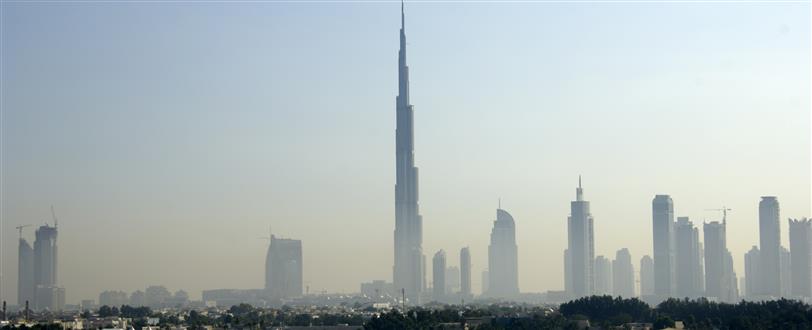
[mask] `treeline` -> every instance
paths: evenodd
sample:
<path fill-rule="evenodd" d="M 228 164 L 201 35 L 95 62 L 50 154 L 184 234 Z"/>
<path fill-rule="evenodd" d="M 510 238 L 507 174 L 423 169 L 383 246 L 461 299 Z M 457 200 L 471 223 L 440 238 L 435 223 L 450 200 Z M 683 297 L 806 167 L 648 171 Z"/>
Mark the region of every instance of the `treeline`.
<path fill-rule="evenodd" d="M 682 321 L 686 328 L 695 329 L 812 329 L 812 311 L 809 305 L 798 301 L 784 299 L 771 301 L 755 302 L 742 301 L 736 304 L 718 303 L 702 298 L 694 300 L 684 299 L 668 299 L 654 308 L 635 298 L 630 299 L 614 298 L 607 296 L 591 296 L 561 304 L 559 311 L 566 319 L 589 319 L 591 324 L 605 327 L 616 326 L 632 322 L 645 322 L 654 324 L 655 329 L 673 326 L 675 320 Z"/>

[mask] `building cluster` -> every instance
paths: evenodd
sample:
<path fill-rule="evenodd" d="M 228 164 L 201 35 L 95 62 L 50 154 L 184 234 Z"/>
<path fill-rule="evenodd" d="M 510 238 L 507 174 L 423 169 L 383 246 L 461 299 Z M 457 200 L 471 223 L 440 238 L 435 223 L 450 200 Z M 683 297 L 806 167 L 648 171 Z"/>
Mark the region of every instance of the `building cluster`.
<path fill-rule="evenodd" d="M 18 261 L 18 296 L 17 303 L 20 308 L 43 310 L 59 310 L 65 307 L 65 288 L 58 286 L 58 270 L 57 227 L 55 222 L 54 226 L 44 225 L 39 227 L 35 232 L 35 238 L 33 248 L 23 236 L 22 231 L 25 226 L 17 227 L 20 231 Z"/>
<path fill-rule="evenodd" d="M 766 300 L 784 297 L 809 301 L 812 297 L 812 222 L 806 219 L 789 219 L 789 232 L 790 250 L 780 245 L 780 206 L 775 196 L 762 196 L 759 206 L 759 228 L 760 246 L 755 246 L 745 254 L 745 274 L 740 280 L 733 268 L 733 258 L 727 247 L 727 208 L 713 209 L 723 213 L 722 221 L 703 222 L 701 241 L 699 229 L 688 217 L 677 217 L 674 222 L 674 203 L 669 195 L 656 195 L 652 202 L 653 258 L 647 255 L 642 257 L 639 268 L 639 287 L 635 286 L 635 272 L 627 249 L 618 250 L 613 261 L 601 256 L 594 256 L 593 219 L 589 211 L 589 203 L 583 200 L 583 191 L 579 182 L 575 201 L 571 205 L 571 214 L 568 220 L 568 247 L 564 253 L 565 279 L 565 293 L 572 298 L 594 295 L 639 296 L 654 304 L 670 297 L 687 298 L 703 297 L 720 302 L 735 302 L 742 298 L 753 300 Z"/>

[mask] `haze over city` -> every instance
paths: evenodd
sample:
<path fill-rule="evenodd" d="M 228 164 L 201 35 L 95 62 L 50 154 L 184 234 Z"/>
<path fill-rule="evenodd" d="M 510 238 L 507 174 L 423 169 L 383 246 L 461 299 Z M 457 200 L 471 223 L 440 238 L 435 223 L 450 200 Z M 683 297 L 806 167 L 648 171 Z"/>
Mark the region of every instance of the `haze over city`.
<path fill-rule="evenodd" d="M 48 3 L 2 2 L 2 10 L 2 300 L 17 301 L 17 225 L 52 223 L 51 204 L 59 220 L 59 278 L 69 304 L 97 297 L 102 290 L 134 291 L 154 284 L 187 291 L 195 300 L 208 288 L 263 288 L 268 234 L 302 240 L 303 284 L 312 292 L 358 292 L 360 282 L 392 280 L 395 219 L 395 135 L 400 17 L 400 2 L 348 3 Z M 617 250 L 628 247 L 636 272 L 642 255 L 652 255 L 652 198 L 663 193 L 673 198 L 674 216 L 689 216 L 695 225 L 722 220 L 722 212 L 706 210 L 727 207 L 727 243 L 736 273 L 744 275 L 744 253 L 759 242 L 759 202 L 762 196 L 778 196 L 782 245 L 789 247 L 788 218 L 810 217 L 810 3 L 406 3 L 409 103 L 414 106 L 414 164 L 419 170 L 419 202 L 428 281 L 434 254 L 444 248 L 450 266 L 458 266 L 459 248 L 470 247 L 473 291 L 479 293 L 497 207 L 509 211 L 515 222 L 518 251 L 518 288 L 522 293 L 564 290 L 563 250 L 568 247 L 567 222 L 580 180 L 594 220 L 594 253 L 613 259 Z M 33 241 L 33 229 L 26 228 L 23 236 Z"/>

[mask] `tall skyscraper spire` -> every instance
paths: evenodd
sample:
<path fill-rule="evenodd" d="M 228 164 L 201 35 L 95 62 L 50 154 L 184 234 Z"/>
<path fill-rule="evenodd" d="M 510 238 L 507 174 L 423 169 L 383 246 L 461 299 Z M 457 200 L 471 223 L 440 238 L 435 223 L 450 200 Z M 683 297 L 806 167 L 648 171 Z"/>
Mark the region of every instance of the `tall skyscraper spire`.
<path fill-rule="evenodd" d="M 409 304 L 419 304 L 420 293 L 424 290 L 425 258 L 422 251 L 422 218 L 419 213 L 418 198 L 418 171 L 414 164 L 414 138 L 413 107 L 409 102 L 409 87 L 408 68 L 406 60 L 405 14 L 402 2 L 402 25 L 400 31 L 400 46 L 398 62 L 398 95 L 396 99 L 396 159 L 395 216 L 393 281 L 396 288 L 403 291 Z"/>

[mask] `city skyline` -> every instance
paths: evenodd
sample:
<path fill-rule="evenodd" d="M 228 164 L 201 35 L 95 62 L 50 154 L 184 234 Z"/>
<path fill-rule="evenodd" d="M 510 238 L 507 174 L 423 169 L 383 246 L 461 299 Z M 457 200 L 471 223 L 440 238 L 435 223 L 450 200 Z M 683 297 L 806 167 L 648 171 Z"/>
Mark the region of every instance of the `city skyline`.
<path fill-rule="evenodd" d="M 215 156 L 228 161 L 188 163 L 189 159 L 202 156 L 196 148 L 200 141 L 174 141 L 192 147 L 189 154 L 178 153 L 180 158 L 169 157 L 166 167 L 156 165 L 157 155 L 149 156 L 148 147 L 158 145 L 158 141 L 146 141 L 142 149 L 131 149 L 133 163 L 144 165 L 159 175 L 150 178 L 149 171 L 135 171 L 131 174 L 146 181 L 142 184 L 116 186 L 122 192 L 98 198 L 89 198 L 95 194 L 87 190 L 94 188 L 102 192 L 109 192 L 112 188 L 107 185 L 123 179 L 105 180 L 117 175 L 128 177 L 122 173 L 129 167 L 109 167 L 131 158 L 118 155 L 114 149 L 100 153 L 111 157 L 99 159 L 106 170 L 92 176 L 77 167 L 89 161 L 76 159 L 62 153 L 49 157 L 66 157 L 57 163 L 67 167 L 67 172 L 89 181 L 76 181 L 71 177 L 57 175 L 59 171 L 42 163 L 36 166 L 23 166 L 39 156 L 25 152 L 20 148 L 25 140 L 36 146 L 45 146 L 44 150 L 59 150 L 58 145 L 54 146 L 46 139 L 40 140 L 21 131 L 16 124 L 31 125 L 39 118 L 22 111 L 27 109 L 38 112 L 26 93 L 14 95 L 10 100 L 4 100 L 4 151 L 11 154 L 4 155 L 4 196 L 11 199 L 5 203 L 3 240 L 4 258 L 3 299 L 13 302 L 12 271 L 10 254 L 17 242 L 16 233 L 8 228 L 24 223 L 38 223 L 37 219 L 44 219 L 43 205 L 56 204 L 64 223 L 60 230 L 60 252 L 69 251 L 67 255 L 61 254 L 64 284 L 69 290 L 69 302 L 94 297 L 99 291 L 109 289 L 132 289 L 154 283 L 164 283 L 171 287 L 187 289 L 194 295 L 202 289 L 230 286 L 216 279 L 217 273 L 199 276 L 184 283 L 183 278 L 165 274 L 145 275 L 139 284 L 124 274 L 113 272 L 114 277 L 91 285 L 82 281 L 83 272 L 98 266 L 87 262 L 82 256 L 94 256 L 100 263 L 116 265 L 116 261 L 98 253 L 110 251 L 130 255 L 138 261 L 156 264 L 166 268 L 168 273 L 196 272 L 206 268 L 202 260 L 172 265 L 169 261 L 180 256 L 193 256 L 199 253 L 225 258 L 227 267 L 242 269 L 248 274 L 229 278 L 230 282 L 252 287 L 262 287 L 263 252 L 259 241 L 253 242 L 253 233 L 270 224 L 280 231 L 309 243 L 323 240 L 326 232 L 349 235 L 326 241 L 323 247 L 312 246 L 313 256 L 305 255 L 305 281 L 320 289 L 357 291 L 357 283 L 388 278 L 385 264 L 391 263 L 393 251 L 382 246 L 391 246 L 392 209 L 380 204 L 391 204 L 392 172 L 381 169 L 391 163 L 391 116 L 381 114 L 391 107 L 391 97 L 398 88 L 390 89 L 391 70 L 377 68 L 384 72 L 373 83 L 387 87 L 378 92 L 365 94 L 383 94 L 373 96 L 375 108 L 380 114 L 368 118 L 378 128 L 372 129 L 375 142 L 357 149 L 336 148 L 349 154 L 337 154 L 327 150 L 327 155 L 312 155 L 308 152 L 292 151 L 271 143 L 271 149 L 286 150 L 283 155 L 290 156 L 293 164 L 306 158 L 319 164 L 325 157 L 337 161 L 335 171 L 312 167 L 299 170 L 277 165 L 274 159 L 250 157 L 255 144 L 266 140 L 251 141 L 251 137 L 265 136 L 285 138 L 273 131 L 267 132 L 259 126 L 246 125 L 256 114 L 237 111 L 236 116 L 225 121 L 226 129 L 249 128 L 249 135 L 227 135 L 226 143 L 206 144 L 214 147 Z M 809 216 L 809 186 L 798 188 L 798 180 L 809 182 L 808 141 L 788 143 L 795 147 L 806 147 L 806 154 L 793 156 L 794 163 L 785 158 L 770 164 L 781 175 L 765 173 L 755 168 L 730 167 L 738 161 L 751 158 L 752 154 L 741 149 L 720 152 L 724 157 L 715 156 L 709 150 L 686 154 L 684 147 L 680 150 L 681 141 L 667 139 L 661 142 L 676 147 L 676 155 L 661 154 L 645 145 L 638 145 L 624 139 L 608 141 L 622 142 L 613 150 L 621 155 L 633 155 L 635 151 L 673 161 L 673 165 L 663 165 L 666 169 L 683 171 L 684 177 L 677 178 L 638 170 L 639 179 L 627 172 L 617 170 L 621 161 L 601 152 L 607 145 L 596 143 L 597 139 L 607 139 L 607 132 L 589 122 L 573 124 L 574 117 L 570 118 L 566 115 L 553 121 L 566 126 L 585 124 L 593 131 L 583 135 L 587 137 L 574 139 L 580 148 L 603 158 L 602 167 L 583 163 L 585 155 L 563 152 L 560 147 L 562 140 L 550 139 L 551 133 L 540 118 L 521 112 L 514 115 L 529 122 L 538 122 L 540 126 L 538 141 L 529 137 L 536 128 L 519 123 L 505 131 L 497 129 L 508 122 L 504 117 L 508 110 L 500 110 L 497 117 L 479 117 L 479 126 L 472 131 L 461 128 L 452 119 L 455 112 L 443 111 L 443 102 L 462 100 L 458 92 L 451 92 L 445 101 L 438 102 L 438 95 L 433 94 L 430 81 L 447 79 L 447 71 L 438 70 L 426 60 L 438 46 L 428 36 L 429 26 L 419 24 L 410 24 L 417 27 L 417 37 L 410 37 L 419 47 L 412 45 L 409 50 L 416 50 L 417 56 L 410 57 L 410 62 L 417 58 L 417 63 L 411 63 L 420 77 L 421 85 L 412 95 L 420 95 L 420 106 L 415 117 L 415 146 L 421 150 L 420 157 L 422 180 L 421 211 L 427 219 L 425 251 L 436 251 L 442 249 L 453 251 L 463 246 L 472 246 L 472 273 L 479 274 L 487 263 L 487 234 L 490 230 L 490 216 L 497 197 L 504 197 L 506 208 L 516 215 L 516 226 L 522 230 L 516 232 L 519 258 L 519 286 L 524 293 L 564 289 L 560 251 L 566 247 L 566 242 L 559 239 L 566 236 L 566 223 L 562 220 L 567 215 L 566 204 L 573 177 L 582 172 L 590 179 L 590 201 L 594 203 L 591 211 L 598 215 L 599 220 L 595 225 L 595 254 L 612 256 L 619 249 L 628 247 L 634 264 L 642 255 L 651 255 L 651 216 L 646 204 L 656 194 L 670 194 L 674 200 L 674 216 L 687 215 L 694 219 L 720 220 L 720 214 L 707 212 L 703 209 L 726 205 L 735 210 L 729 215 L 730 225 L 737 235 L 728 234 L 728 247 L 735 259 L 734 264 L 737 269 L 743 269 L 742 255 L 749 247 L 757 242 L 757 202 L 759 196 L 774 195 L 781 197 L 783 213 L 781 220 Z M 376 262 L 355 272 L 339 275 L 337 280 L 318 277 L 320 269 L 335 268 L 351 259 L 340 254 L 350 255 L 364 247 L 375 246 L 381 251 L 371 251 L 371 258 Z M 188 190 L 152 190 L 155 194 L 149 197 L 131 198 L 137 195 L 133 189 L 161 188 L 155 179 L 167 179 L 191 185 L 191 196 L 182 195 Z M 114 241 L 104 235 L 98 238 L 102 245 L 110 248 L 97 251 L 95 246 L 82 244 L 82 234 L 94 231 L 115 235 L 120 230 L 133 236 L 118 237 L 123 240 L 114 246 Z M 187 247 L 170 244 L 182 240 L 192 240 L 201 233 L 212 235 L 214 246 L 234 246 L 233 250 L 215 252 L 203 246 L 192 244 Z M 325 185 L 342 182 L 346 188 L 351 179 L 363 184 L 364 189 L 355 189 L 328 198 L 323 193 L 333 191 Z M 118 136 L 111 132 L 90 130 L 89 136 L 79 135 L 79 149 L 70 149 L 82 153 L 81 148 L 95 148 L 91 136 Z M 768 132 L 776 142 L 787 143 L 786 137 L 798 137 L 796 129 L 808 129 L 804 121 L 791 121 L 801 126 L 790 129 L 782 129 L 779 133 L 788 135 L 775 137 L 776 132 Z M 10 84 L 5 80 L 27 86 L 20 76 L 28 67 L 24 65 L 4 75 L 4 87 Z M 272 170 L 294 175 L 287 179 L 273 174 L 269 177 L 257 176 L 254 166 L 268 164 Z M 22 47 L 19 39 L 11 38 L 9 42 L 20 47 L 22 53 L 12 53 L 9 62 L 29 65 L 40 58 L 23 61 L 19 58 L 28 48 Z M 788 95 L 799 104 L 781 105 L 785 108 L 799 109 L 808 108 L 808 99 L 796 91 Z M 237 193 L 243 186 L 254 192 L 270 192 L 267 198 L 241 200 L 243 193 Z M 736 175 L 749 174 L 756 178 L 751 182 L 741 182 L 735 185 L 719 185 L 710 179 L 721 176 L 724 183 L 738 182 Z M 385 47 L 390 52 L 372 53 L 377 58 L 369 64 L 386 62 L 391 67 L 392 47 Z M 327 202 L 327 212 L 314 211 L 301 207 L 306 199 L 310 203 Z M 695 166 L 679 159 L 683 158 L 711 160 L 710 164 L 719 164 L 718 168 L 708 168 L 706 161 L 698 162 L 701 166 Z M 81 9 L 71 8 L 73 14 L 58 20 L 56 24 L 68 22 L 82 15 Z M 346 132 L 352 136 L 349 140 L 357 143 L 366 138 L 365 134 L 355 133 L 346 128 L 337 132 Z M 625 127 L 632 128 L 631 137 L 646 137 L 655 132 L 635 129 L 635 125 Z M 29 15 L 37 13 L 24 5 L 2 5 Z M 366 164 L 349 160 L 363 153 L 370 153 L 377 156 L 360 159 L 375 160 Z M 617 222 L 639 228 L 640 232 L 624 233 L 617 228 Z M 71 196 L 72 188 L 91 193 L 86 200 Z M 572 156 L 576 161 L 569 163 L 551 160 L 561 154 Z M 287 140 L 300 148 L 309 144 L 295 138 L 292 134 Z M 414 5 L 421 13 L 431 17 L 430 6 Z M 34 173 L 44 174 L 42 178 L 56 178 L 51 184 L 33 178 Z M 528 158 L 527 153 L 548 153 L 551 158 Z M 559 271 L 544 275 L 544 265 L 555 265 Z M 311 219 L 334 219 L 337 214 L 342 226 L 332 225 L 329 220 L 315 221 Z M 515 133 L 526 141 L 505 138 L 501 133 Z M 215 112 L 204 112 L 203 120 L 222 117 Z M 168 129 L 160 123 L 142 124 L 146 128 Z M 247 169 L 248 176 L 230 176 L 234 170 Z M 272 83 L 271 93 L 278 93 L 286 85 Z M 146 234 L 154 238 L 147 244 L 138 242 L 138 238 Z M 719 123 L 724 132 L 739 132 L 742 128 L 732 128 Z M 716 144 L 711 143 L 709 147 L 729 144 L 722 134 Z M 324 179 L 336 174 L 336 170 L 349 175 L 345 178 Z M 19 20 L 12 20 L 13 26 L 32 28 Z M 201 202 L 215 200 L 222 202 L 220 208 Z M 809 32 L 793 26 L 790 31 L 804 35 Z M 23 36 L 27 33 L 36 35 L 43 31 L 21 29 Z M 599 113 L 592 113 L 597 121 L 610 119 Z M 783 247 L 788 245 L 786 232 L 780 234 Z M 809 85 L 808 77 L 795 79 L 801 82 L 801 87 Z M 101 204 L 119 205 L 121 209 L 105 209 Z M 65 125 L 76 128 L 78 123 L 69 118 Z M 495 119 L 494 126 L 484 125 L 485 118 Z M 759 149 L 762 153 L 784 155 L 780 152 Z M 94 115 L 111 120 L 105 112 L 99 112 Z M 808 45 L 799 51 L 800 55 L 808 55 Z M 746 131 L 759 139 L 765 136 L 753 131 Z M 788 118 L 797 118 L 799 113 L 790 111 Z M 160 255 L 162 251 L 170 251 L 166 260 Z M 297 11 L 296 6 L 282 6 L 288 10 Z M 348 240 L 360 241 L 356 243 L 335 244 Z M 234 211 L 241 208 L 252 210 L 247 213 Z M 692 120 L 707 119 L 689 114 Z M 138 246 L 141 250 L 128 250 L 128 246 Z M 187 164 L 199 164 L 199 168 L 186 167 Z M 808 62 L 793 62 L 794 65 L 808 65 Z M 479 288 L 475 275 L 472 287 Z M 117 11 L 101 5 L 100 10 Z M 131 146 L 125 142 L 114 146 L 122 147 Z M 736 141 L 750 141 L 743 135 Z M 329 256 L 337 255 L 339 260 L 331 261 Z M 237 146 L 237 150 L 229 151 L 222 149 Z M 472 132 L 480 132 L 480 136 L 466 135 Z M 539 165 L 543 170 L 539 173 L 533 169 Z M 638 239 L 627 246 L 622 242 Z M 67 107 L 75 107 L 77 103 L 68 102 Z M 482 112 L 472 112 L 471 115 L 483 116 Z M 205 192 L 209 189 L 218 189 L 217 193 Z M 586 111 L 576 106 L 575 113 Z M 537 236 L 542 244 L 532 243 Z M 488 99 L 488 95 L 479 91 L 481 97 Z M 776 120 L 786 126 L 785 118 Z M 788 113 L 776 110 L 776 116 Z M 351 202 L 357 199 L 366 200 L 362 203 Z M 46 123 L 46 127 L 53 128 L 54 123 Z M 365 67 L 353 62 L 354 68 Z M 280 182 L 282 189 L 273 191 Z M 305 174 L 316 176 L 309 180 Z M 224 219 L 229 222 L 226 226 L 221 223 Z M 166 135 L 174 130 L 161 131 Z M 460 107 L 465 108 L 468 103 L 461 103 Z M 324 187 L 323 192 L 313 187 Z M 371 209 L 358 211 L 358 207 Z M 429 126 L 420 132 L 422 125 Z M 197 181 L 198 177 L 210 179 Z M 319 178 L 326 180 L 322 186 Z M 70 140 L 78 137 L 67 135 Z M 337 251 L 326 246 L 338 247 Z M 326 123 L 314 123 L 317 127 Z M 184 175 L 184 169 L 192 171 Z M 214 173 L 221 176 L 205 176 Z M 651 116 L 642 116 L 650 121 Z M 272 188 L 257 188 L 265 185 Z M 522 88 L 515 88 L 521 94 Z M 257 163 L 250 160 L 263 160 Z"/>

